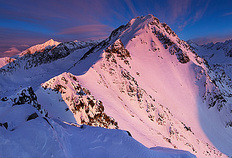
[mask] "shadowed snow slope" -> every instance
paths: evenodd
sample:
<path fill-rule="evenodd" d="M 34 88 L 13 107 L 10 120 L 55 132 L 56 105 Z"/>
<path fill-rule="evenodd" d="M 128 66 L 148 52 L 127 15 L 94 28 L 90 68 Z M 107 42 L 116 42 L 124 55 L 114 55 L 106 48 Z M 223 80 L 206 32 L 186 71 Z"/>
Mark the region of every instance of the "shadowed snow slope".
<path fill-rule="evenodd" d="M 66 124 L 58 120 L 47 117 L 47 113 L 37 101 L 37 98 L 31 87 L 29 87 L 19 92 L 15 95 L 5 99 L 4 101 L 0 101 L 1 107 L 0 116 L 1 114 L 0 123 L 0 138 L 1 142 L 0 147 L 0 156 L 3 157 L 195 157 L 190 152 L 175 150 L 169 153 L 168 149 L 163 150 L 155 149 L 151 150 L 141 144 L 128 135 L 127 131 L 117 130 L 113 130 L 87 126 L 85 125 L 79 126 L 75 124 Z"/>

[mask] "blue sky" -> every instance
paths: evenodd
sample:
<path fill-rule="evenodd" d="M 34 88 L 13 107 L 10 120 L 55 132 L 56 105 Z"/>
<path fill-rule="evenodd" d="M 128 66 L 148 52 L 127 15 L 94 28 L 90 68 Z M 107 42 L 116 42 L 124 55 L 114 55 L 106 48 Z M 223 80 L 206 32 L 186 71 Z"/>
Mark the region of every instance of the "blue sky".
<path fill-rule="evenodd" d="M 7 54 L 9 56 L 31 45 L 44 42 L 52 38 L 58 41 L 84 40 L 93 39 L 104 38 L 108 36 L 112 30 L 127 22 L 134 17 L 150 14 L 152 14 L 162 21 L 167 23 L 178 35 L 182 40 L 196 39 L 201 42 L 218 41 L 224 40 L 232 37 L 232 0 L 36 0 L 0 0 L 0 57 Z"/>

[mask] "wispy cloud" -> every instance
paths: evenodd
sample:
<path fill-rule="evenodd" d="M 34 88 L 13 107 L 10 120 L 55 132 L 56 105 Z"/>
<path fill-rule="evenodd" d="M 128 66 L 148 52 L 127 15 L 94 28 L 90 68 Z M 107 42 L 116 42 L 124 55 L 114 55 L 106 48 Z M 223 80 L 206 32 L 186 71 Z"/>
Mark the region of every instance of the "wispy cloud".
<path fill-rule="evenodd" d="M 223 16 L 228 16 L 232 15 L 232 12 L 228 12 L 228 13 L 223 14 Z"/>
<path fill-rule="evenodd" d="M 166 11 L 170 13 L 169 14 L 170 18 L 168 18 L 170 23 L 173 24 L 173 23 L 177 23 L 177 26 L 179 30 L 180 31 L 188 25 L 196 22 L 202 18 L 207 10 L 208 6 L 209 6 L 210 0 L 203 0 L 199 1 L 191 0 L 169 0 L 169 10 Z"/>
<path fill-rule="evenodd" d="M 232 2 L 223 3 L 219 2 L 215 2 L 211 3 L 211 0 L 129 0 L 67 0 L 69 1 L 61 0 L 56 1 L 52 0 L 42 0 L 38 1 L 26 0 L 8 0 L 10 1 L 1 0 L 0 11 L 0 26 L 6 30 L 0 29 L 0 52 L 4 52 L 13 47 L 13 44 L 18 45 L 26 44 L 33 45 L 47 40 L 51 38 L 60 41 L 81 40 L 103 38 L 107 37 L 113 29 L 128 22 L 131 18 L 142 15 L 153 14 L 158 17 L 161 21 L 165 22 L 171 26 L 177 33 L 182 31 L 182 33 L 189 37 L 184 29 L 189 25 L 196 24 L 207 15 L 208 17 L 208 9 L 211 12 L 218 8 L 217 3 L 223 9 L 227 11 L 223 16 L 228 16 L 232 14 L 231 10 L 227 10 Z M 3 20 L 7 25 L 1 25 Z"/>
<path fill-rule="evenodd" d="M 194 15 L 193 20 L 194 22 L 202 18 L 202 17 L 205 13 L 209 5 L 210 1 L 211 0 L 204 0 L 206 1 L 202 1 L 204 2 L 203 5 L 204 6 L 200 6 L 203 4 L 199 3 L 197 6 L 197 8 L 199 8 L 195 13 L 195 17 Z"/>
<path fill-rule="evenodd" d="M 130 0 L 124 0 L 128 7 L 132 13 L 134 17 L 138 16 L 138 14 L 136 10 L 132 1 Z"/>
<path fill-rule="evenodd" d="M 8 48 L 10 49 L 2 53 L 0 53 L 0 57 L 10 57 L 18 54 L 19 52 L 20 54 L 20 50 L 19 50 L 15 47 L 10 47 L 12 48 Z"/>
<path fill-rule="evenodd" d="M 169 10 L 171 14 L 170 15 L 171 19 L 174 21 L 179 18 L 181 18 L 189 14 L 190 13 L 191 1 L 192 0 L 177 0 L 179 1 L 173 0 L 169 0 L 168 3 L 170 10 Z"/>
<path fill-rule="evenodd" d="M 85 25 L 79 26 L 68 28 L 65 29 L 58 33 L 58 34 L 63 35 L 78 35 L 79 39 L 81 36 L 83 39 L 98 38 L 104 38 L 109 35 L 109 34 L 113 29 L 113 28 L 106 25 L 100 24 L 95 24 L 91 25 Z"/>

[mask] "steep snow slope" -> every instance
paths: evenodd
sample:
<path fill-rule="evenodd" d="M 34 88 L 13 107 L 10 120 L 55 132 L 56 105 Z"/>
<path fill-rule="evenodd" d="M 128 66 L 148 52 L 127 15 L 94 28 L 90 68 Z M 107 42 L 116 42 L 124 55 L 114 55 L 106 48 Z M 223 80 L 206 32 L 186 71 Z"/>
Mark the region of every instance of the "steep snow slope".
<path fill-rule="evenodd" d="M 218 98 L 223 98 L 222 101 L 226 101 L 227 102 L 226 106 L 227 112 L 221 117 L 229 116 L 231 115 L 232 103 L 232 80 L 231 82 L 232 76 L 232 62 L 231 58 L 232 46 L 232 40 L 228 40 L 224 42 L 211 43 L 204 45 L 198 45 L 190 41 L 189 42 L 191 46 L 201 57 L 206 59 L 208 64 L 207 65 L 208 69 L 209 69 L 208 73 L 210 77 L 211 80 L 221 92 L 221 95 L 217 95 L 212 101 L 213 102 L 209 105 L 213 107 L 215 103 L 218 102 Z M 223 144 L 225 142 L 221 140 L 223 138 L 226 142 L 231 140 L 227 139 L 228 132 L 229 133 L 231 133 L 232 121 L 231 116 L 229 120 L 228 118 L 223 124 L 227 129 L 224 132 L 226 134 L 223 134 L 219 143 Z M 231 146 L 227 146 L 228 150 L 231 150 Z M 217 131 L 219 132 L 223 132 L 224 131 Z M 217 121 L 219 120 L 215 120 L 213 121 Z M 213 135 L 213 133 L 210 134 Z"/>
<path fill-rule="evenodd" d="M 58 120 L 47 117 L 48 113 L 43 108 L 43 106 L 38 103 L 37 98 L 31 87 L 29 87 L 22 90 L 17 94 L 0 101 L 1 108 L 0 109 L 0 156 L 3 157 L 195 157 L 188 152 L 179 150 L 174 150 L 162 148 L 156 148 L 148 149 L 128 135 L 127 131 L 115 130 L 85 126 L 80 126 L 76 124 L 66 124 Z"/>

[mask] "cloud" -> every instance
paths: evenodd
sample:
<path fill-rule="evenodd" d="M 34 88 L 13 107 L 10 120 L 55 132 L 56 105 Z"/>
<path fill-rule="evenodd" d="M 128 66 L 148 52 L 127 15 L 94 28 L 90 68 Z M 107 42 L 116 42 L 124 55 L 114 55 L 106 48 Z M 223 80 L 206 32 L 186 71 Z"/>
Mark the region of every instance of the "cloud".
<path fill-rule="evenodd" d="M 223 16 L 227 16 L 232 15 L 232 12 L 228 12 L 228 13 L 223 14 Z"/>
<path fill-rule="evenodd" d="M 134 17 L 138 16 L 137 12 L 132 1 L 130 0 L 124 0 L 128 7 L 132 13 Z"/>
<path fill-rule="evenodd" d="M 23 45 L 19 45 L 19 47 L 29 47 L 29 45 L 25 44 L 21 44 Z"/>
<path fill-rule="evenodd" d="M 10 49 L 0 54 L 0 57 L 10 57 L 18 54 L 21 52 L 15 47 L 10 47 L 12 48 L 8 48 Z"/>
<path fill-rule="evenodd" d="M 108 36 L 113 29 L 113 28 L 106 25 L 100 24 L 94 24 L 92 25 L 85 25 L 73 27 L 65 29 L 58 33 L 58 34 L 63 35 L 77 35 L 78 38 L 88 39 L 95 38 L 104 38 Z"/>
<path fill-rule="evenodd" d="M 204 0 L 206 1 L 202 1 L 204 2 L 202 6 L 202 3 L 198 3 L 197 8 L 200 8 L 195 12 L 195 16 L 193 18 L 194 22 L 202 18 L 202 17 L 205 13 L 209 5 L 210 1 L 211 0 Z"/>
<path fill-rule="evenodd" d="M 0 52 L 4 52 L 8 50 L 8 49 L 12 47 L 16 47 L 17 49 L 21 50 L 21 48 L 24 48 L 34 44 L 42 41 L 46 41 L 46 40 L 54 37 L 44 35 L 44 34 L 27 31 L 19 29 L 5 28 L 0 27 Z"/>
<path fill-rule="evenodd" d="M 170 17 L 165 17 L 170 20 L 168 21 L 172 24 L 176 24 L 178 29 L 178 31 L 183 31 L 181 30 L 187 26 L 187 25 L 192 24 L 196 22 L 202 18 L 206 12 L 208 8 L 210 1 L 211 0 L 203 0 L 199 1 L 191 0 L 170 0 L 168 1 L 169 6 L 167 12 Z"/>
<path fill-rule="evenodd" d="M 168 2 L 171 14 L 169 15 L 171 15 L 171 19 L 174 21 L 179 18 L 182 17 L 187 16 L 185 15 L 190 13 L 191 1 L 192 0 L 177 0 L 179 1 L 173 0 L 169 0 Z"/>

